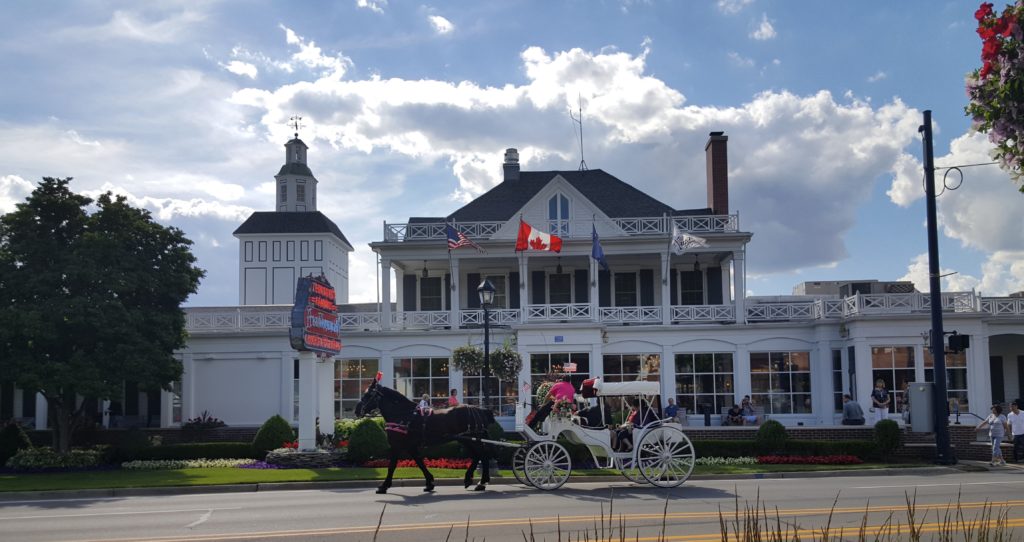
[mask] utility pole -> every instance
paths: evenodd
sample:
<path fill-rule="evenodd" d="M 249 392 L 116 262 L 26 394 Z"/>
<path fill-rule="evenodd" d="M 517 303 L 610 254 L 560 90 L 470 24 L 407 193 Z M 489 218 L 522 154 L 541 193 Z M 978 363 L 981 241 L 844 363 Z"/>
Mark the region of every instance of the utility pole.
<path fill-rule="evenodd" d="M 956 460 L 951 449 L 948 429 L 949 417 L 948 408 L 946 366 L 944 356 L 944 332 L 943 328 L 937 224 L 935 176 L 931 111 L 926 109 L 923 113 L 923 124 L 918 128 L 923 138 L 923 156 L 925 179 L 929 268 L 929 282 L 931 309 L 931 339 L 930 344 L 934 366 L 934 384 L 933 411 L 936 448 L 936 463 L 946 465 L 955 464 Z"/>

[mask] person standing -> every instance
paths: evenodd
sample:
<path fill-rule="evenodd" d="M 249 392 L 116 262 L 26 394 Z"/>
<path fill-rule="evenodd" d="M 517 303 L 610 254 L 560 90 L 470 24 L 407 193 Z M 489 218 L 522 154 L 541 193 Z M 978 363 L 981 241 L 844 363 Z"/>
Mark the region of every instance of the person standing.
<path fill-rule="evenodd" d="M 675 418 L 677 418 L 679 407 L 675 404 L 675 400 L 672 398 L 668 398 L 668 403 L 664 410 L 665 416 L 673 421 L 679 421 Z"/>
<path fill-rule="evenodd" d="M 1007 416 L 1007 421 L 1011 430 L 1013 446 L 1012 459 L 1014 463 L 1019 462 L 1024 455 L 1024 413 L 1020 410 L 1018 401 L 1016 400 L 1011 403 L 1011 411 Z"/>
<path fill-rule="evenodd" d="M 451 389 L 450 394 L 448 398 L 448 405 L 450 408 L 460 405 L 457 395 L 457 389 Z"/>
<path fill-rule="evenodd" d="M 842 425 L 865 425 L 865 419 L 863 411 L 859 403 L 855 402 L 849 394 L 843 394 L 843 412 Z"/>
<path fill-rule="evenodd" d="M 1006 417 L 1002 415 L 1002 407 L 998 404 L 992 406 L 990 415 L 977 426 L 977 429 L 989 428 L 989 436 L 992 447 L 992 458 L 990 462 L 990 466 L 1001 465 L 1005 467 L 1006 463 L 1002 456 L 1001 445 L 1003 439 L 1005 435 L 1007 422 Z"/>
<path fill-rule="evenodd" d="M 876 379 L 875 387 L 871 394 L 873 409 L 875 413 L 875 424 L 888 418 L 889 410 L 891 399 L 889 392 L 886 390 L 884 381 L 881 379 Z"/>

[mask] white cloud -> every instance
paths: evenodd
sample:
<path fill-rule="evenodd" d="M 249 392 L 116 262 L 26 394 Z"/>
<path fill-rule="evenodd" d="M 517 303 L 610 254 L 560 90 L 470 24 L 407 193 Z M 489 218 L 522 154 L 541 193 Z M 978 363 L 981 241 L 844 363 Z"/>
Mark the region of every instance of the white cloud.
<path fill-rule="evenodd" d="M 737 13 L 747 6 L 753 3 L 755 0 L 717 0 L 717 8 L 723 13 L 731 15 Z"/>
<path fill-rule="evenodd" d="M 238 205 L 224 204 L 218 201 L 209 201 L 199 198 L 186 199 L 166 198 L 135 195 L 126 188 L 109 183 L 104 183 L 98 190 L 82 190 L 81 193 L 94 198 L 106 192 L 125 196 L 132 205 L 150 210 L 159 220 L 168 221 L 185 217 L 200 217 L 207 216 L 230 222 L 240 223 L 246 219 L 254 210 L 248 207 Z"/>
<path fill-rule="evenodd" d="M 254 80 L 258 74 L 258 70 L 256 66 L 250 63 L 237 60 L 233 60 L 225 64 L 221 64 L 222 67 L 228 71 L 237 75 L 246 76 Z"/>
<path fill-rule="evenodd" d="M 750 33 L 749 37 L 753 39 L 763 41 L 772 39 L 776 37 L 777 33 L 771 22 L 767 17 L 767 14 L 763 14 L 762 19 L 759 24 L 757 29 Z"/>
<path fill-rule="evenodd" d="M 364 9 L 368 9 L 377 13 L 383 13 L 385 7 L 387 6 L 388 2 L 387 0 L 356 0 L 356 7 Z"/>
<path fill-rule="evenodd" d="M 456 26 L 443 16 L 436 15 L 432 15 L 427 18 L 437 34 L 443 35 L 451 33 Z"/>
<path fill-rule="evenodd" d="M 15 210 L 17 204 L 23 202 L 25 198 L 29 196 L 34 188 L 31 183 L 16 175 L 4 175 L 0 177 L 0 214 L 4 214 Z"/>
<path fill-rule="evenodd" d="M 737 66 L 746 68 L 753 67 L 755 63 L 753 59 L 745 57 L 734 51 L 727 52 L 727 56 L 732 63 Z"/>
<path fill-rule="evenodd" d="M 881 70 L 866 78 L 868 82 L 872 83 L 880 81 L 887 77 L 887 73 Z"/>
<path fill-rule="evenodd" d="M 332 56 L 323 54 L 322 49 L 311 40 L 307 42 L 303 37 L 298 35 L 290 28 L 280 25 L 281 29 L 285 31 L 287 44 L 298 46 L 298 51 L 291 56 L 291 65 L 302 65 L 312 69 L 320 69 L 322 74 L 328 79 L 335 80 L 341 79 L 351 65 L 351 59 L 339 54 Z"/>
<path fill-rule="evenodd" d="M 186 33 L 197 23 L 205 20 L 205 14 L 193 9 L 186 9 L 179 13 L 153 20 L 140 13 L 119 10 L 114 12 L 108 22 L 102 25 L 89 27 L 83 26 L 65 28 L 55 33 L 57 37 L 83 41 L 96 41 L 112 39 L 123 39 L 146 42 L 163 43 L 175 42 L 184 38 Z"/>
<path fill-rule="evenodd" d="M 916 289 L 921 292 L 930 292 L 928 253 L 922 253 L 915 257 L 907 267 L 907 273 L 896 280 L 913 282 Z M 967 274 L 963 274 L 948 268 L 942 268 L 940 274 L 944 276 L 940 285 L 941 289 L 946 292 L 970 291 L 978 286 L 980 282 L 977 278 Z"/>

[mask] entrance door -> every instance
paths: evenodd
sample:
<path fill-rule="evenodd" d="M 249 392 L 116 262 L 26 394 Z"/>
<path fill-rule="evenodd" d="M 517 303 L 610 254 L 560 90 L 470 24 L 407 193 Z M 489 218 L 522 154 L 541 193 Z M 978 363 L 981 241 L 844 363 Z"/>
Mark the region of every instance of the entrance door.
<path fill-rule="evenodd" d="M 1018 355 L 1017 358 L 1018 380 L 1018 386 L 1016 394 L 1013 399 L 1020 399 L 1024 394 L 1024 355 Z"/>
<path fill-rule="evenodd" d="M 990 356 L 990 374 L 992 399 L 993 403 L 1001 403 L 1005 402 L 1005 392 L 1003 364 L 1003 360 L 1002 356 Z"/>

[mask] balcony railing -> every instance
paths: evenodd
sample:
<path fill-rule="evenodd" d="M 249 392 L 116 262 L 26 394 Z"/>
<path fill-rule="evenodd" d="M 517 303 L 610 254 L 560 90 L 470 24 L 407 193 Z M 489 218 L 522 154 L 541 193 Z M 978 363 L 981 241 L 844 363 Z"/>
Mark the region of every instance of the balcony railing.
<path fill-rule="evenodd" d="M 708 215 L 665 217 L 631 217 L 611 219 L 609 223 L 629 236 L 642 235 L 667 235 L 672 233 L 674 224 L 680 231 L 700 233 L 723 232 L 735 232 L 739 230 L 737 214 L 730 215 Z M 446 224 L 442 222 L 418 223 L 396 223 L 390 224 L 385 222 L 383 241 L 388 242 L 398 242 L 422 240 L 446 240 Z M 591 238 L 593 220 L 560 220 L 558 221 L 546 221 L 539 226 L 547 226 L 552 232 L 566 238 Z M 475 241 L 489 239 L 507 223 L 505 222 L 453 222 L 452 225 Z"/>
<path fill-rule="evenodd" d="M 413 329 L 423 329 L 451 327 L 451 313 L 447 311 L 399 311 L 392 314 L 392 327 L 396 328 Z"/>
<path fill-rule="evenodd" d="M 850 316 L 864 314 L 891 314 L 921 312 L 931 311 L 931 300 L 929 294 L 917 293 L 907 293 L 905 294 L 857 294 L 843 299 L 843 316 Z M 982 308 L 978 298 L 974 292 L 952 292 L 941 294 L 942 311 L 947 312 L 980 312 Z"/>
<path fill-rule="evenodd" d="M 675 324 L 684 323 L 721 322 L 735 322 L 735 306 L 731 305 L 697 305 L 675 306 L 671 306 L 671 322 Z"/>
<path fill-rule="evenodd" d="M 815 302 L 800 302 L 796 303 L 764 303 L 751 305 L 746 308 L 747 315 L 747 321 L 781 321 L 810 320 L 815 319 Z"/>
<path fill-rule="evenodd" d="M 641 324 L 662 323 L 662 312 L 661 307 L 655 306 L 645 306 L 643 307 L 616 307 L 612 308 L 606 307 L 599 308 L 599 317 L 601 322 L 610 323 L 630 324 L 634 323 Z"/>
<path fill-rule="evenodd" d="M 379 312 L 367 312 L 363 313 L 343 313 L 339 314 L 339 320 L 341 328 L 347 330 L 377 330 L 381 329 L 381 316 Z"/>
<path fill-rule="evenodd" d="M 493 309 L 488 311 L 490 323 L 492 325 L 510 325 L 520 323 L 520 309 Z M 460 325 L 465 326 L 482 326 L 484 318 L 484 310 L 464 310 L 460 312 Z"/>
<path fill-rule="evenodd" d="M 289 327 L 291 306 L 275 305 L 270 306 L 228 307 L 203 307 L 186 309 L 186 329 L 191 332 L 203 332 L 207 333 L 268 330 L 273 329 L 285 329 Z"/>
<path fill-rule="evenodd" d="M 527 305 L 527 321 L 592 321 L 591 304 L 552 304 L 550 305 Z"/>
<path fill-rule="evenodd" d="M 993 316 L 1019 316 L 1024 315 L 1024 298 L 1018 298 L 1003 297 L 999 298 L 982 298 L 981 303 L 981 311 L 989 314 Z"/>

